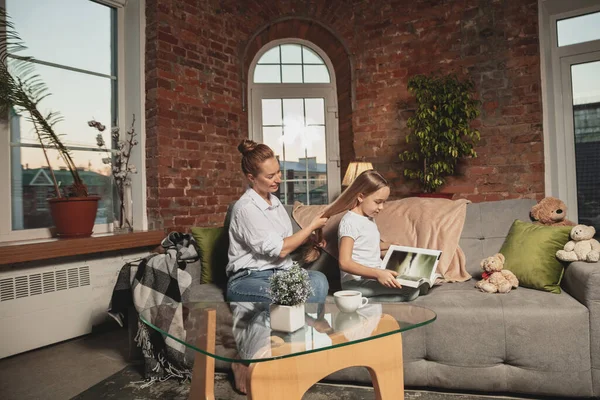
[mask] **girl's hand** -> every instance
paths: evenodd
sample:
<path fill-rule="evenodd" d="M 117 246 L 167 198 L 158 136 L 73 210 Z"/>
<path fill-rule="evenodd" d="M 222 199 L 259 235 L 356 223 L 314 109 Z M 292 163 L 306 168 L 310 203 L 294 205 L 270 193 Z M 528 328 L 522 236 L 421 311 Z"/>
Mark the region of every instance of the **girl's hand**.
<path fill-rule="evenodd" d="M 389 288 L 397 288 L 399 289 L 403 287 L 400 284 L 395 278 L 398 275 L 397 272 L 389 270 L 378 270 L 377 281 L 382 285 Z"/>
<path fill-rule="evenodd" d="M 322 217 L 323 213 L 321 213 L 318 215 L 311 221 L 310 226 L 313 231 L 321 228 L 324 227 L 329 218 L 327 217 Z"/>

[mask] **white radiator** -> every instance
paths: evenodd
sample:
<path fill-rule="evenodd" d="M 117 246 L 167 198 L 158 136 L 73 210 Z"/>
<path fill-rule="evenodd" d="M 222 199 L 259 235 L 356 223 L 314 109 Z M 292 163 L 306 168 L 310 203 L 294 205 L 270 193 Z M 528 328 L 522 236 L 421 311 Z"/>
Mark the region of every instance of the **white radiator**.
<path fill-rule="evenodd" d="M 92 326 L 91 318 L 93 302 L 90 268 L 83 260 L 76 264 L 64 264 L 56 266 L 34 268 L 13 272 L 0 272 L 0 359 L 12 355 L 75 337 L 90 333 Z"/>

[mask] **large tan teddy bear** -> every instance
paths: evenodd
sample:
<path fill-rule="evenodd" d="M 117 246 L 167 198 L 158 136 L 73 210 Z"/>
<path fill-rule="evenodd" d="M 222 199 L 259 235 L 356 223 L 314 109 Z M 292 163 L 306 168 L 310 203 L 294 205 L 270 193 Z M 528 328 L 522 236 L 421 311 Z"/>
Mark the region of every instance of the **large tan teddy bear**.
<path fill-rule="evenodd" d="M 517 288 L 519 284 L 517 277 L 510 271 L 503 269 L 505 260 L 505 256 L 500 253 L 498 253 L 493 256 L 487 258 L 481 261 L 481 267 L 483 270 L 482 279 L 476 283 L 476 287 L 483 292 L 490 293 L 509 293 L 513 288 Z"/>
<path fill-rule="evenodd" d="M 530 212 L 530 216 L 534 221 L 534 223 L 549 226 L 572 226 L 576 225 L 575 223 L 567 219 L 566 220 L 567 207 L 565 203 L 559 199 L 554 197 L 545 197 L 540 202 L 533 206 Z"/>
<path fill-rule="evenodd" d="M 577 225 L 571 230 L 570 234 L 571 240 L 565 244 L 564 249 L 557 251 L 556 256 L 560 260 L 569 262 L 578 261 L 597 262 L 600 258 L 600 244 L 597 240 L 593 238 L 596 232 L 594 226 Z"/>

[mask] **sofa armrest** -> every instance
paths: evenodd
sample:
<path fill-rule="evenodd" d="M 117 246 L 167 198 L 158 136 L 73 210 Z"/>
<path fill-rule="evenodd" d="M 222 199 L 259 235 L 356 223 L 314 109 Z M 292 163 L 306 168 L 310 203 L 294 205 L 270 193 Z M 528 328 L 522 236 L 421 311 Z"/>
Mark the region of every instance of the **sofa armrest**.
<path fill-rule="evenodd" d="M 565 291 L 584 305 L 589 308 L 589 304 L 595 303 L 600 306 L 600 262 L 593 263 L 581 262 L 573 262 L 566 268 L 561 285 Z"/>
<path fill-rule="evenodd" d="M 600 396 L 600 262 L 593 263 L 579 262 L 572 262 L 566 269 L 561 286 L 568 293 L 582 304 L 587 307 L 589 311 L 590 329 L 590 345 L 591 353 L 593 392 L 595 396 Z"/>

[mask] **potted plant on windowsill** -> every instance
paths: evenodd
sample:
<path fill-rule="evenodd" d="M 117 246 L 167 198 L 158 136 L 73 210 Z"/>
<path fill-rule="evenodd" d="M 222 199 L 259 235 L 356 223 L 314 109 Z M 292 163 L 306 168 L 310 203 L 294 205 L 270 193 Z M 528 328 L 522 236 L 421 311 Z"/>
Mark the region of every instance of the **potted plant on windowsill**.
<path fill-rule="evenodd" d="M 308 298 L 313 292 L 308 272 L 295 264 L 292 268 L 275 273 L 270 279 L 270 294 L 272 299 L 272 303 L 270 307 L 270 321 L 272 330 L 291 333 L 303 327 L 305 323 L 305 313 L 304 304 Z"/>
<path fill-rule="evenodd" d="M 87 188 L 80 176 L 69 149 L 60 141 L 60 136 L 55 130 L 55 125 L 63 119 L 55 112 L 50 112 L 45 115 L 38 108 L 40 101 L 49 95 L 47 88 L 33 68 L 33 57 L 12 57 L 9 62 L 8 55 L 27 49 L 15 30 L 4 9 L 0 9 L 0 33 L 3 37 L 0 41 L 0 111 L 6 115 L 11 108 L 26 115 L 27 120 L 32 123 L 38 140 L 46 160 L 54 187 L 56 197 L 48 199 L 52 216 L 56 229 L 56 235 L 60 237 L 86 237 L 92 234 L 95 218 L 100 197 L 89 195 Z M 50 163 L 47 151 L 49 147 L 56 150 L 72 176 L 73 182 L 69 187 L 60 188 Z"/>
<path fill-rule="evenodd" d="M 408 90 L 416 96 L 417 110 L 407 121 L 407 127 L 412 130 L 406 137 L 406 141 L 413 149 L 402 152 L 398 157 L 403 161 L 412 163 L 415 168 L 404 168 L 404 177 L 418 180 L 424 193 L 418 195 L 424 197 L 453 197 L 436 191 L 445 184 L 445 177 L 454 175 L 458 160 L 463 157 L 477 157 L 474 147 L 481 137 L 478 130 L 471 128 L 470 123 L 479 116 L 481 102 L 473 98 L 474 84 L 469 80 L 460 80 L 456 75 L 447 75 L 442 77 L 418 75 L 408 79 Z"/>

